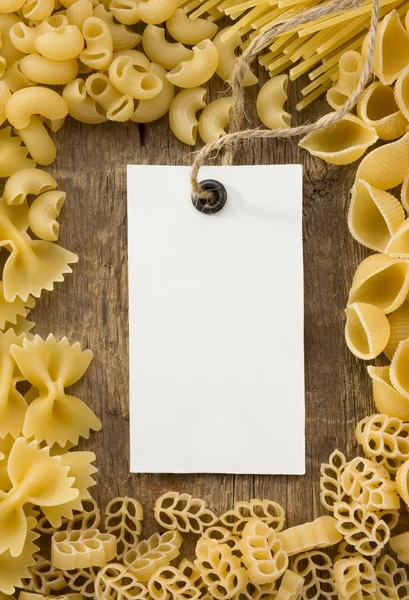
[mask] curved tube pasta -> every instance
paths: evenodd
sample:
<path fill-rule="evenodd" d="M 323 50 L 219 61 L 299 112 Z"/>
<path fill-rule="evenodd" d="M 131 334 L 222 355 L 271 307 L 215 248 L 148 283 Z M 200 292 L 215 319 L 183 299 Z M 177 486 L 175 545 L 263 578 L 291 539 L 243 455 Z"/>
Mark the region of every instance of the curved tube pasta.
<path fill-rule="evenodd" d="M 406 119 L 399 109 L 394 96 L 394 92 L 392 88 L 384 85 L 379 81 L 371 84 L 365 91 L 359 100 L 357 106 L 357 114 L 363 121 L 375 129 L 380 139 L 387 140 L 393 140 L 398 138 L 405 134 L 407 123 Z"/>
<path fill-rule="evenodd" d="M 210 79 L 216 70 L 218 62 L 218 52 L 215 46 L 211 40 L 207 39 L 193 47 L 193 58 L 183 62 L 175 68 L 170 71 L 167 75 L 168 80 L 175 85 L 184 88 L 193 88 L 201 85 Z"/>
<path fill-rule="evenodd" d="M 166 22 L 166 28 L 170 35 L 176 40 L 184 44 L 191 45 L 195 45 L 206 39 L 212 39 L 215 35 L 218 29 L 218 26 L 210 21 L 200 18 L 193 20 L 189 18 L 184 9 L 180 8 L 177 8 Z"/>
<path fill-rule="evenodd" d="M 226 135 L 225 127 L 227 126 L 230 120 L 233 100 L 232 97 L 224 97 L 215 100 L 208 104 L 201 113 L 199 120 L 199 135 L 206 144 Z"/>
<path fill-rule="evenodd" d="M 409 65 L 400 75 L 395 85 L 394 90 L 394 95 L 396 103 L 402 113 L 407 120 L 409 120 Z"/>
<path fill-rule="evenodd" d="M 348 225 L 351 235 L 360 243 L 367 247 L 379 252 L 384 252 L 391 238 L 398 230 L 405 220 L 405 215 L 402 207 L 399 201 L 391 194 L 385 191 L 377 189 L 360 178 L 355 184 L 352 191 L 352 197 L 348 215 Z"/>
<path fill-rule="evenodd" d="M 128 120 L 132 117 L 134 110 L 134 105 L 133 98 L 129 95 L 123 95 L 114 87 L 108 77 L 101 73 L 96 73 L 88 78 L 86 82 L 86 90 L 89 96 L 98 102 L 106 112 L 107 120 L 123 122 Z"/>
<path fill-rule="evenodd" d="M 94 9 L 94 17 L 100 18 L 102 20 L 107 24 L 112 37 L 113 49 L 115 50 L 124 50 L 133 48 L 141 41 L 142 37 L 141 35 L 129 29 L 124 25 L 120 23 L 115 23 L 113 15 L 105 9 L 104 4 L 98 4 Z"/>
<path fill-rule="evenodd" d="M 87 95 L 86 84 L 83 79 L 76 79 L 69 83 L 64 89 L 62 96 L 66 102 L 68 107 L 68 114 L 78 121 L 90 124 L 99 124 L 107 121 L 107 117 L 105 112 L 96 100 Z"/>
<path fill-rule="evenodd" d="M 38 196 L 33 202 L 30 207 L 28 217 L 30 230 L 39 238 L 48 241 L 57 241 L 59 234 L 59 224 L 56 220 L 60 213 L 62 207 L 66 198 L 66 193 L 56 190 L 48 191 Z"/>
<path fill-rule="evenodd" d="M 139 19 L 148 24 L 153 24 L 153 25 L 161 23 L 169 19 L 177 7 L 178 0 L 140 0 L 137 5 L 137 12 Z"/>
<path fill-rule="evenodd" d="M 371 185 L 379 189 L 386 190 L 393 188 L 402 183 L 409 169 L 409 133 L 406 133 L 403 137 L 398 140 L 382 146 L 371 151 L 361 162 L 358 168 L 356 178 L 365 180 Z"/>
<path fill-rule="evenodd" d="M 68 113 L 68 108 L 64 99 L 56 92 L 48 88 L 37 86 L 33 88 L 25 88 L 13 93 L 6 105 L 6 116 L 11 125 L 18 129 L 23 129 L 29 125 L 32 115 L 40 115 L 53 120 L 65 117 Z"/>
<path fill-rule="evenodd" d="M 75 59 L 64 61 L 55 61 L 40 55 L 27 55 L 20 61 L 20 68 L 22 72 L 27 78 L 36 83 L 51 85 L 65 85 L 77 77 L 78 71 L 78 65 Z"/>
<path fill-rule="evenodd" d="M 361 303 L 356 302 L 348 306 L 345 311 L 347 318 L 345 330 L 345 337 L 347 345 L 351 352 L 356 356 L 364 360 L 369 360 L 374 358 L 380 354 L 386 346 L 389 338 L 390 328 L 388 320 L 385 314 L 378 308 L 369 304 Z"/>
<path fill-rule="evenodd" d="M 22 8 L 26 1 L 27 0 L 3 0 L 0 6 L 0 14 L 5 13 L 11 13 L 16 12 Z"/>
<path fill-rule="evenodd" d="M 17 49 L 26 54 L 35 54 L 38 52 L 35 46 L 35 40 L 42 34 L 51 32 L 60 33 L 63 31 L 68 24 L 68 18 L 64 15 L 54 15 L 43 21 L 38 25 L 34 27 L 30 27 L 21 21 L 17 22 L 10 30 L 10 40 Z"/>
<path fill-rule="evenodd" d="M 409 64 L 409 35 L 402 24 L 399 16 L 396 10 L 391 10 L 380 23 L 378 28 L 373 67 L 374 73 L 384 85 L 390 85 L 398 78 L 401 73 Z"/>
<path fill-rule="evenodd" d="M 400 341 L 407 339 L 409 336 L 409 303 L 405 302 L 395 311 L 388 316 L 390 328 L 390 335 L 387 346 L 385 347 L 384 352 L 388 359 L 391 361 Z"/>
<path fill-rule="evenodd" d="M 7 63 L 6 59 L 2 56 L 0 56 L 0 80 L 3 76 L 7 68 Z"/>
<path fill-rule="evenodd" d="M 330 106 L 335 110 L 337 110 L 342 107 L 355 89 L 361 76 L 364 64 L 364 59 L 357 51 L 347 51 L 339 58 L 339 78 L 332 88 L 329 89 L 327 93 L 327 100 Z"/>
<path fill-rule="evenodd" d="M 109 6 L 109 10 L 116 19 L 116 20 L 125 25 L 131 25 L 136 24 L 139 20 L 137 8 L 138 6 L 139 0 L 112 0 Z"/>
<path fill-rule="evenodd" d="M 163 86 L 162 80 L 151 71 L 151 65 L 144 55 L 136 51 L 133 51 L 134 55 L 141 55 L 139 56 L 133 56 L 121 55 L 114 59 L 109 68 L 109 78 L 115 88 L 124 94 L 128 94 L 136 99 L 148 100 L 158 95 Z"/>
<path fill-rule="evenodd" d="M 5 83 L 0 81 L 0 125 L 2 125 L 6 120 L 6 113 L 5 111 L 6 105 L 11 95 L 11 92 L 8 87 Z"/>
<path fill-rule="evenodd" d="M 113 42 L 111 33 L 109 27 L 102 19 L 95 17 L 91 17 L 85 21 L 82 31 L 86 45 L 86 49 L 81 52 L 80 59 L 85 65 L 98 70 L 107 68 L 111 62 L 113 53 Z"/>
<path fill-rule="evenodd" d="M 24 203 L 28 195 L 38 195 L 56 188 L 57 184 L 56 180 L 47 172 L 36 168 L 31 168 L 18 171 L 7 180 L 4 190 L 4 197 L 8 205 L 20 205 Z"/>
<path fill-rule="evenodd" d="M 30 123 L 27 127 L 20 129 L 16 129 L 16 132 L 22 140 L 34 160 L 41 165 L 50 165 L 55 159 L 57 150 L 54 143 L 46 129 L 42 120 L 37 115 L 33 115 L 30 119 Z"/>
<path fill-rule="evenodd" d="M 183 90 L 177 94 L 170 106 L 169 113 L 169 124 L 172 131 L 176 137 L 184 143 L 190 145 L 195 145 L 198 126 L 198 120 L 195 114 L 206 106 L 205 98 L 207 93 L 207 89 L 198 87 L 198 88 Z"/>
<path fill-rule="evenodd" d="M 48 32 L 38 36 L 34 43 L 37 51 L 43 56 L 52 60 L 61 61 L 66 61 L 75 58 L 79 56 L 84 47 L 84 39 L 82 34 L 76 25 L 67 25 L 61 32 Z"/>
<path fill-rule="evenodd" d="M 383 254 L 376 254 L 368 257 L 361 262 L 355 273 L 352 284 L 349 297 L 349 304 L 356 302 L 362 302 L 374 305 L 387 314 L 392 312 L 398 308 L 405 300 L 408 294 L 409 288 L 409 262 L 402 259 L 396 259 Z"/>
<path fill-rule="evenodd" d="M 151 66 L 151 73 L 160 79 L 162 83 L 162 89 L 155 97 L 147 100 L 140 100 L 131 120 L 138 123 L 145 123 L 154 121 L 160 118 L 167 113 L 174 97 L 174 87 L 166 78 L 166 70 L 159 65 L 152 63 Z"/>
<path fill-rule="evenodd" d="M 21 71 L 21 60 L 17 60 L 19 61 L 14 62 L 11 66 L 7 68 L 5 73 L 2 78 L 2 82 L 6 84 L 10 90 L 10 91 L 14 93 L 24 88 L 25 88 L 37 85 L 28 79 Z"/>
<path fill-rule="evenodd" d="M 305 149 L 312 154 L 331 164 L 340 165 L 345 165 L 356 161 L 364 154 L 367 149 L 377 141 L 378 137 L 374 128 L 366 124 L 358 118 L 352 115 L 348 114 L 335 124 L 332 128 L 322 131 L 312 132 L 308 134 L 299 142 L 299 146 Z M 363 175 L 360 176 L 365 179 Z"/>
<path fill-rule="evenodd" d="M 232 74 L 237 58 L 235 50 L 242 45 L 242 40 L 239 34 L 235 33 L 226 40 L 221 39 L 224 34 L 232 28 L 227 27 L 219 31 L 213 39 L 213 41 L 219 53 L 219 60 L 216 72 L 219 77 L 225 81 L 229 80 Z M 255 85 L 258 81 L 256 75 L 248 68 L 243 76 L 242 83 L 245 86 L 250 86 Z"/>
<path fill-rule="evenodd" d="M 23 7 L 22 11 L 24 18 L 28 20 L 39 21 L 45 19 L 51 15 L 55 7 L 55 3 L 54 0 L 27 0 Z"/>
<path fill-rule="evenodd" d="M 373 397 L 376 407 L 380 414 L 384 414 L 390 417 L 396 417 L 408 423 L 409 419 L 409 400 L 394 388 L 391 382 L 389 366 L 383 367 L 368 366 L 368 373 L 372 380 L 373 388 Z"/>
<path fill-rule="evenodd" d="M 66 12 L 66 16 L 69 24 L 77 27 L 81 31 L 84 24 L 87 19 L 93 17 L 93 6 L 90 0 L 78 0 L 73 4 L 67 8 Z"/>
<path fill-rule="evenodd" d="M 11 40 L 10 35 L 10 31 L 12 27 L 22 20 L 17 16 L 13 14 L 2 14 L 0 11 L 0 20 L 1 42 L 1 55 L 8 64 L 10 65 L 14 62 L 22 58 L 23 53 L 15 47 Z"/>
<path fill-rule="evenodd" d="M 160 65 L 166 69 L 170 70 L 176 67 L 182 62 L 190 59 L 193 55 L 193 51 L 183 46 L 180 42 L 172 43 L 167 41 L 165 35 L 165 29 L 152 25 L 147 25 L 144 30 L 142 38 L 142 45 L 145 53 L 151 61 Z"/>
<path fill-rule="evenodd" d="M 287 91 L 288 85 L 288 75 L 280 75 L 272 78 L 264 84 L 258 92 L 256 104 L 257 113 L 262 123 L 267 127 L 271 129 L 276 129 L 287 128 L 291 126 L 291 115 L 284 110 L 283 106 L 288 97 Z"/>

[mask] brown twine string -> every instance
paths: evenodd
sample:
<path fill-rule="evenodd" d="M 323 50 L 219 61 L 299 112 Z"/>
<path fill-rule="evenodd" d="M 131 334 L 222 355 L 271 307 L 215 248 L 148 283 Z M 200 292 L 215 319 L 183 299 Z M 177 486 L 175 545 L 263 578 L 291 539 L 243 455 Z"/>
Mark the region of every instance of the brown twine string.
<path fill-rule="evenodd" d="M 260 51 L 278 36 L 302 25 L 318 19 L 326 15 L 338 13 L 359 7 L 365 0 L 332 0 L 327 3 L 308 10 L 286 20 L 272 25 L 251 42 L 243 54 L 238 58 L 229 84 L 231 88 L 233 101 L 230 132 L 224 136 L 207 144 L 197 153 L 191 169 L 190 182 L 193 195 L 202 200 L 210 200 L 212 193 L 202 189 L 198 180 L 199 170 L 210 156 L 216 157 L 224 147 L 226 152 L 223 164 L 231 164 L 234 152 L 238 145 L 248 139 L 290 138 L 305 135 L 313 131 L 321 131 L 334 125 L 354 108 L 364 91 L 372 70 L 379 16 L 379 0 L 373 0 L 368 50 L 363 70 L 356 88 L 347 101 L 339 110 L 326 114 L 315 122 L 287 129 L 242 129 L 245 112 L 245 101 L 244 88 L 242 84 L 243 77 Z"/>

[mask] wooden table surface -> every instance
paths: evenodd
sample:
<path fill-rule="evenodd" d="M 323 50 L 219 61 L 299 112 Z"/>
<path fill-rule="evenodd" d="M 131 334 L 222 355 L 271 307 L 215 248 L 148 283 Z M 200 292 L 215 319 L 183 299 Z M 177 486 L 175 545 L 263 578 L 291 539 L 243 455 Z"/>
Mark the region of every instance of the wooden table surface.
<path fill-rule="evenodd" d="M 149 534 L 156 529 L 152 519 L 153 504 L 157 497 L 168 490 L 184 491 L 204 498 L 215 512 L 220 514 L 240 499 L 261 498 L 275 499 L 286 508 L 288 526 L 295 525 L 325 513 L 319 502 L 319 466 L 336 447 L 353 457 L 357 451 L 353 427 L 364 415 L 374 413 L 370 383 L 365 364 L 350 355 L 344 341 L 344 310 L 348 291 L 355 269 L 366 253 L 349 235 L 347 227 L 347 210 L 355 169 L 328 166 L 298 148 L 296 141 L 265 141 L 247 145 L 236 157 L 236 164 L 303 163 L 304 169 L 305 358 L 306 384 L 306 476 L 161 475 L 129 475 L 128 299 L 127 276 L 126 164 L 192 164 L 191 149 L 178 141 L 169 130 L 166 117 L 159 122 L 138 128 L 136 124 L 109 123 L 95 127 L 83 125 L 69 119 L 56 137 L 58 152 L 56 161 L 48 170 L 58 179 L 60 189 L 67 191 L 67 199 L 61 215 L 60 244 L 80 255 L 80 260 L 64 283 L 56 285 L 55 290 L 42 296 L 32 314 L 37 325 L 34 331 L 45 337 L 50 332 L 95 351 L 94 361 L 82 381 L 76 385 L 75 392 L 93 408 L 102 420 L 103 429 L 81 445 L 97 452 L 98 485 L 92 492 L 102 506 L 117 495 L 130 495 L 140 500 L 144 507 L 146 518 L 145 532 Z M 314 118 L 326 108 L 322 105 L 296 117 L 298 121 Z M 212 84 L 211 99 L 218 97 L 222 86 Z M 249 116 L 254 117 L 254 94 L 250 93 Z M 292 88 L 290 101 L 295 113 L 296 90 Z"/>

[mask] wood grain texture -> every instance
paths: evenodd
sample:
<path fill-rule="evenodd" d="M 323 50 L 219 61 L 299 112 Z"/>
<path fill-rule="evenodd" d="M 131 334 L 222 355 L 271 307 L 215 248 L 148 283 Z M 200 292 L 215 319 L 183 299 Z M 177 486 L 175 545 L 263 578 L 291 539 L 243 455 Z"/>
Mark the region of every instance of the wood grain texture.
<path fill-rule="evenodd" d="M 146 514 L 144 532 L 149 534 L 156 529 L 152 516 L 154 500 L 167 490 L 185 491 L 205 499 L 218 515 L 232 506 L 234 501 L 254 497 L 275 499 L 287 509 L 287 525 L 292 526 L 325 514 L 319 503 L 319 466 L 336 447 L 352 456 L 357 452 L 353 427 L 363 416 L 374 412 L 366 365 L 352 356 L 344 343 L 344 311 L 348 290 L 356 267 L 364 255 L 364 251 L 350 236 L 347 229 L 347 208 L 355 169 L 331 167 L 299 150 L 296 142 L 275 140 L 247 144 L 237 155 L 236 164 L 304 163 L 305 338 L 307 471 L 305 476 L 236 476 L 212 475 L 170 476 L 129 474 L 127 238 L 126 211 L 126 164 L 191 164 L 191 149 L 178 142 L 169 131 L 166 117 L 159 122 L 139 129 L 137 125 L 110 123 L 95 127 L 82 125 L 69 119 L 56 137 L 59 150 L 56 161 L 49 170 L 57 178 L 60 188 L 68 193 L 61 217 L 61 245 L 78 253 L 80 260 L 65 282 L 39 300 L 33 315 L 38 333 L 69 337 L 94 351 L 95 359 L 84 379 L 77 386 L 76 391 L 101 417 L 104 429 L 82 445 L 97 452 L 99 476 L 94 495 L 103 506 L 116 495 L 129 495 L 141 500 Z M 297 120 L 313 118 L 326 108 L 322 105 L 313 112 L 302 114 Z M 249 119 L 254 119 L 254 91 L 249 101 Z M 216 99 L 222 87 L 215 86 L 210 96 Z M 290 105 L 296 107 L 294 90 Z M 290 437 L 292 425 L 286 424 Z"/>

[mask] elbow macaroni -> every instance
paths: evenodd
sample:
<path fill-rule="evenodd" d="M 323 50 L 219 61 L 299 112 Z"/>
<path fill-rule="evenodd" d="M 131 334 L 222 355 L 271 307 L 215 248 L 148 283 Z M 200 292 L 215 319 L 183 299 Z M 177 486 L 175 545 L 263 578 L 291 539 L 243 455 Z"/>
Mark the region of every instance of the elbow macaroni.
<path fill-rule="evenodd" d="M 219 77 L 225 81 L 229 80 L 232 74 L 237 58 L 235 53 L 236 49 L 242 45 L 242 40 L 238 32 L 231 36 L 227 40 L 223 40 L 223 35 L 230 30 L 230 26 L 219 31 L 213 39 L 213 41 L 219 53 L 219 60 L 216 72 Z M 243 76 L 242 83 L 245 86 L 250 86 L 255 85 L 259 80 L 249 68 Z"/>
<path fill-rule="evenodd" d="M 179 42 L 175 43 L 167 42 L 164 29 L 153 25 L 147 25 L 142 36 L 142 45 L 146 54 L 151 61 L 160 65 L 166 69 L 170 70 L 176 67 L 182 62 L 190 59 L 193 55 L 192 51 L 184 46 Z"/>
<path fill-rule="evenodd" d="M 145 23 L 155 25 L 163 22 L 170 18 L 177 7 L 177 0 L 140 0 L 137 5 L 137 14 L 138 18 L 145 22 Z"/>
<path fill-rule="evenodd" d="M 8 178 L 4 190 L 4 196 L 8 205 L 20 205 L 24 203 L 28 195 L 33 195 L 37 196 L 54 189 L 57 187 L 57 183 L 53 177 L 43 170 L 33 168 L 31 169 L 23 169 Z"/>
<path fill-rule="evenodd" d="M 47 191 L 39 195 L 33 202 L 30 207 L 28 217 L 30 230 L 39 238 L 48 241 L 54 241 L 58 240 L 59 232 L 59 224 L 56 220 L 60 213 L 66 197 L 66 193 L 56 190 Z"/>
<path fill-rule="evenodd" d="M 184 143 L 190 145 L 195 145 L 196 141 L 197 131 L 199 122 L 196 116 L 197 112 L 206 106 L 205 98 L 207 93 L 207 89 L 198 87 L 200 88 L 196 88 L 183 90 L 176 95 L 170 106 L 169 113 L 169 124 L 172 131 L 176 137 Z"/>
<path fill-rule="evenodd" d="M 82 30 L 84 38 L 87 47 L 81 52 L 80 57 L 81 61 L 86 65 L 94 69 L 99 70 L 106 69 L 111 63 L 113 52 L 113 42 L 111 33 L 109 27 L 102 19 L 95 17 L 91 17 L 85 21 Z"/>
<path fill-rule="evenodd" d="M 41 115 L 53 120 L 65 117 L 68 113 L 68 108 L 64 99 L 56 92 L 48 88 L 37 86 L 33 88 L 25 88 L 13 93 L 6 105 L 6 115 L 9 122 L 18 129 L 23 129 L 29 126 L 32 115 Z"/>
<path fill-rule="evenodd" d="M 140 123 L 145 123 L 154 121 L 166 114 L 174 98 L 174 87 L 166 78 L 166 70 L 162 67 L 152 62 L 150 69 L 151 73 L 160 79 L 162 83 L 162 88 L 156 96 L 150 99 L 145 100 L 141 99 L 131 119 L 132 121 Z"/>
<path fill-rule="evenodd" d="M 199 120 L 199 134 L 201 138 L 205 143 L 209 143 L 218 139 L 226 134 L 225 129 L 230 120 L 232 105 L 232 97 L 224 97 L 215 100 L 208 104 L 201 113 Z"/>
<path fill-rule="evenodd" d="M 78 65 L 75 59 L 63 61 L 55 61 L 40 55 L 27 55 L 21 60 L 20 65 L 21 72 L 29 79 L 35 83 L 53 85 L 64 85 L 75 79 L 78 73 Z"/>
<path fill-rule="evenodd" d="M 207 20 L 198 18 L 194 20 L 190 19 L 183 8 L 177 8 L 170 17 L 166 20 L 166 28 L 172 37 L 179 42 L 189 45 L 195 45 L 206 39 L 212 39 L 215 35 L 218 29 L 217 25 Z"/>
<path fill-rule="evenodd" d="M 34 43 L 37 51 L 46 58 L 57 61 L 66 61 L 75 58 L 79 56 L 84 47 L 84 39 L 82 34 L 76 25 L 67 25 L 62 31 L 45 33 L 37 37 Z"/>
<path fill-rule="evenodd" d="M 16 129 L 16 132 L 24 143 L 33 159 L 40 165 L 49 165 L 55 160 L 56 154 L 56 147 L 45 127 L 43 121 L 36 115 L 31 116 L 29 125 L 22 129 Z"/>
<path fill-rule="evenodd" d="M 162 80 L 151 71 L 151 64 L 147 58 L 143 54 L 136 51 L 130 51 L 132 55 L 121 55 L 114 59 L 109 68 L 109 78 L 116 89 L 124 94 L 128 94 L 136 99 L 144 100 L 148 100 L 158 95 L 163 86 Z"/>
<path fill-rule="evenodd" d="M 90 76 L 86 82 L 86 90 L 89 96 L 101 105 L 105 112 L 108 120 L 123 122 L 130 119 L 134 111 L 134 105 L 133 98 L 129 95 L 121 94 L 112 84 L 108 77 L 101 73 L 97 73 Z"/>
<path fill-rule="evenodd" d="M 218 62 L 218 52 L 216 47 L 210 39 L 206 39 L 193 47 L 193 56 L 188 60 L 184 61 L 179 65 L 168 73 L 167 77 L 170 82 L 179 87 L 186 88 L 193 88 L 201 85 L 210 79 L 216 70 Z"/>
<path fill-rule="evenodd" d="M 114 20 L 113 15 L 105 9 L 103 4 L 99 4 L 94 9 L 94 17 L 100 18 L 102 20 L 107 24 L 112 37 L 113 48 L 115 51 L 120 50 L 125 50 L 134 48 L 141 40 L 142 36 L 139 34 L 129 29 L 124 25 L 120 23 L 115 23 Z"/>
<path fill-rule="evenodd" d="M 99 124 L 105 122 L 107 119 L 106 113 L 100 105 L 96 101 L 87 94 L 86 87 L 86 83 L 81 79 L 75 79 L 66 86 L 62 94 L 63 99 L 66 101 L 68 108 L 68 113 L 75 119 L 81 122 L 91 124 Z"/>
<path fill-rule="evenodd" d="M 257 113 L 260 119 L 265 126 L 271 129 L 277 129 L 286 128 L 291 126 L 291 115 L 284 110 L 283 106 L 288 97 L 287 91 L 288 83 L 288 75 L 281 75 L 272 78 L 263 85 L 258 94 L 256 103 Z"/>

